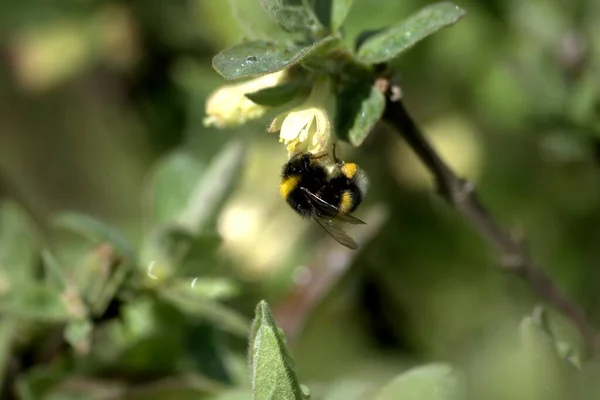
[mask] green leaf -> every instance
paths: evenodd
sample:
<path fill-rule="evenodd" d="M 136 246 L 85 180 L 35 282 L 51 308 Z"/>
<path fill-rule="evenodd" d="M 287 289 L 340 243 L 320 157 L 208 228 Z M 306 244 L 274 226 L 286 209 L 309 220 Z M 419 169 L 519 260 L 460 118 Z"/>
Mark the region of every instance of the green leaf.
<path fill-rule="evenodd" d="M 65 340 L 80 354 L 86 354 L 89 352 L 91 344 L 91 338 L 93 330 L 93 323 L 88 319 L 78 319 L 69 322 L 65 328 L 64 335 Z"/>
<path fill-rule="evenodd" d="M 260 105 L 272 107 L 275 107 L 283 105 L 291 101 L 299 95 L 302 87 L 299 82 L 288 82 L 278 86 L 266 88 L 252 93 L 246 93 L 245 96 L 253 102 Z"/>
<path fill-rule="evenodd" d="M 10 201 L 1 201 L 0 206 L 0 286 L 1 288 L 4 284 L 21 286 L 26 284 L 33 279 L 35 272 L 36 262 L 38 258 L 38 249 L 39 241 L 35 230 L 31 220 L 25 212 L 17 203 Z"/>
<path fill-rule="evenodd" d="M 89 305 L 93 315 L 98 316 L 103 314 L 116 293 L 123 283 L 132 266 L 130 262 L 116 258 L 110 246 L 100 246 L 93 249 L 84 256 L 83 260 L 78 262 L 73 274 L 73 278 L 79 291 Z"/>
<path fill-rule="evenodd" d="M 570 372 L 567 368 L 567 363 L 560 358 L 554 340 L 544 330 L 544 328 L 537 323 L 530 317 L 525 317 L 521 323 L 519 328 L 522 347 L 523 365 L 524 370 L 529 371 L 527 378 L 529 392 L 539 394 L 531 398 L 536 398 L 544 393 L 553 393 L 546 399 L 557 399 L 568 398 L 569 386 L 568 381 Z"/>
<path fill-rule="evenodd" d="M 261 301 L 257 306 L 250 336 L 249 363 L 251 370 L 253 393 L 253 400 L 301 400 L 305 398 L 299 382 L 296 375 L 294 362 L 287 349 L 284 338 L 280 329 L 277 325 L 266 301 Z"/>
<path fill-rule="evenodd" d="M 441 2 L 426 7 L 417 12 L 401 23 L 372 36 L 366 40 L 358 50 L 358 57 L 364 62 L 373 64 L 388 61 L 396 57 L 422 40 L 445 27 L 452 25 L 465 15 L 465 11 L 459 7 L 449 2 Z"/>
<path fill-rule="evenodd" d="M 315 52 L 331 45 L 339 43 L 338 38 L 329 36 L 309 45 L 303 46 L 290 46 L 275 42 L 263 41 L 252 41 L 240 43 L 222 51 L 214 57 L 212 63 L 215 70 L 225 78 L 229 80 L 247 78 L 273 73 L 290 67 L 298 63 Z"/>
<path fill-rule="evenodd" d="M 136 259 L 134 249 L 121 233 L 113 227 L 107 225 L 100 221 L 95 219 L 90 216 L 73 212 L 67 212 L 58 215 L 54 220 L 54 225 L 58 227 L 78 233 L 86 237 L 97 244 L 109 243 L 116 251 L 127 258 L 132 261 Z"/>
<path fill-rule="evenodd" d="M 216 271 L 223 272 L 218 268 L 223 264 L 218 252 L 223 240 L 217 234 L 206 232 L 196 235 L 176 225 L 166 225 L 156 228 L 145 236 L 141 249 L 139 268 L 145 273 L 150 273 L 160 278 L 176 276 L 195 277 L 199 275 L 206 275 Z M 149 265 L 154 265 L 154 271 L 148 271 Z"/>
<path fill-rule="evenodd" d="M 303 0 L 260 0 L 261 4 L 271 19 L 280 25 L 285 30 L 289 32 L 310 32 L 315 25 L 315 21 L 310 9 L 308 8 Z"/>
<path fill-rule="evenodd" d="M 342 25 L 352 5 L 353 0 L 311 0 L 312 6 L 315 13 L 322 25 L 327 27 L 333 31 L 337 31 Z"/>
<path fill-rule="evenodd" d="M 193 190 L 195 184 L 200 178 L 202 173 L 205 168 L 199 161 L 190 155 L 184 152 L 179 151 L 171 154 L 160 160 L 151 174 L 144 191 L 144 201 L 145 217 L 153 224 L 162 224 L 174 220 L 180 211 L 185 205 Z"/>
<path fill-rule="evenodd" d="M 182 312 L 195 318 L 200 318 L 215 325 L 223 330 L 239 336 L 246 336 L 250 325 L 249 321 L 235 310 L 228 307 L 217 301 L 207 298 L 191 297 L 187 291 L 181 291 L 174 288 L 166 287 L 158 291 L 162 298 L 178 309 Z"/>
<path fill-rule="evenodd" d="M 414 368 L 402 374 L 388 383 L 378 394 L 374 400 L 461 400 L 466 399 L 466 390 L 464 378 L 462 373 L 450 365 L 440 363 L 436 363 Z"/>
<path fill-rule="evenodd" d="M 189 198 L 185 207 L 178 217 L 178 225 L 194 234 L 201 232 L 210 227 L 215 227 L 220 211 L 229 195 L 233 190 L 243 170 L 247 152 L 245 144 L 240 141 L 227 143 L 215 157 L 204 174 L 198 182 Z"/>
<path fill-rule="evenodd" d="M 524 349 L 535 358 L 543 359 L 545 363 L 549 362 L 555 364 L 560 362 L 553 338 L 545 331 L 545 327 L 536 322 L 532 317 L 525 317 L 521 323 L 520 326 L 521 341 Z"/>
<path fill-rule="evenodd" d="M 39 284 L 31 284 L 10 290 L 0 296 L 0 312 L 12 315 L 19 318 L 50 322 L 63 322 L 71 318 L 67 304 L 60 292 L 53 288 Z"/>
<path fill-rule="evenodd" d="M 360 82 L 346 87 L 338 94 L 336 118 L 335 125 L 339 137 L 350 142 L 354 146 L 358 147 L 363 143 L 382 116 L 385 108 L 385 97 L 376 87 L 366 82 Z"/>
<path fill-rule="evenodd" d="M 42 256 L 43 262 L 46 272 L 46 277 L 50 285 L 57 290 L 61 291 L 66 289 L 67 285 L 67 279 L 65 275 L 65 271 L 63 267 L 49 250 L 46 249 L 42 251 Z"/>

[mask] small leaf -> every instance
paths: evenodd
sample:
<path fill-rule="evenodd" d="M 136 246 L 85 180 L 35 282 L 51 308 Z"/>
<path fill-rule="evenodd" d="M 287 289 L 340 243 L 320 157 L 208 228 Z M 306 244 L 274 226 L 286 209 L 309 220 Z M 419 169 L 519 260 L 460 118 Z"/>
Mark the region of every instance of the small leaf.
<path fill-rule="evenodd" d="M 521 340 L 523 361 L 525 370 L 530 371 L 527 379 L 529 383 L 529 389 L 532 393 L 547 394 L 547 399 L 559 399 L 568 398 L 567 394 L 569 390 L 568 380 L 570 371 L 566 368 L 567 366 L 566 362 L 560 359 L 553 339 L 546 333 L 542 327 L 535 323 L 531 317 L 525 317 L 519 327 Z"/>
<path fill-rule="evenodd" d="M 309 10 L 305 5 L 304 0 L 260 0 L 261 4 L 271 19 L 280 25 L 285 30 L 289 32 L 309 32 L 314 27 L 315 22 Z"/>
<path fill-rule="evenodd" d="M 466 388 L 463 374 L 452 366 L 445 364 L 437 363 L 423 366 L 412 369 L 402 374 L 387 384 L 378 394 L 374 400 L 462 400 L 466 399 Z"/>
<path fill-rule="evenodd" d="M 256 92 L 244 94 L 245 96 L 253 102 L 260 105 L 272 107 L 275 107 L 283 105 L 291 101 L 300 94 L 301 86 L 298 82 L 291 82 L 273 87 L 263 89 Z"/>
<path fill-rule="evenodd" d="M 294 362 L 288 351 L 282 334 L 274 319 L 268 305 L 264 300 L 258 304 L 250 336 L 249 361 L 251 371 L 254 400 L 301 400 L 305 398 L 295 372 Z"/>
<path fill-rule="evenodd" d="M 449 2 L 441 2 L 426 7 L 422 9 L 397 25 L 370 37 L 363 44 L 358 50 L 358 56 L 363 62 L 375 64 L 391 60 L 430 35 L 448 26 L 452 25 L 465 15 L 465 11 L 459 7 Z"/>
<path fill-rule="evenodd" d="M 531 317 L 525 317 L 521 323 L 520 327 L 521 339 L 524 349 L 535 358 L 543 359 L 545 363 L 549 362 L 556 363 L 560 362 L 556 348 L 552 337 L 545 332 L 545 327 L 535 322 L 535 320 Z"/>
<path fill-rule="evenodd" d="M 207 228 L 215 225 L 221 209 L 232 190 L 240 177 L 247 153 L 244 143 L 237 141 L 228 143 L 215 157 L 206 171 L 196 185 L 186 204 L 185 208 L 178 217 L 178 225 L 194 234 L 201 232 Z"/>
<path fill-rule="evenodd" d="M 16 288 L 5 293 L 0 296 L 0 312 L 8 314 L 20 318 L 51 322 L 62 322 L 66 321 L 70 318 L 70 314 L 67 305 L 60 292 L 53 288 L 32 283 L 27 286 Z"/>
<path fill-rule="evenodd" d="M 352 5 L 353 0 L 312 0 L 312 6 L 315 12 L 315 13 L 321 24 L 336 32 L 342 25 Z"/>
<path fill-rule="evenodd" d="M 65 340 L 80 354 L 88 354 L 91 346 L 91 337 L 93 329 L 93 325 L 91 321 L 87 319 L 78 319 L 69 322 L 65 328 L 64 335 Z"/>
<path fill-rule="evenodd" d="M 162 224 L 173 220 L 181 209 L 185 206 L 186 202 L 193 190 L 195 184 L 202 174 L 204 167 L 199 161 L 187 153 L 181 152 L 175 152 L 161 159 L 151 174 L 144 192 L 144 204 L 147 218 L 153 224 Z"/>
<path fill-rule="evenodd" d="M 385 108 L 385 97 L 376 87 L 365 82 L 361 82 L 348 86 L 341 91 L 338 95 L 336 118 L 336 129 L 340 138 L 349 141 L 352 145 L 357 147 L 361 145 L 381 118 Z"/>
<path fill-rule="evenodd" d="M 135 260 L 135 252 L 133 248 L 121 233 L 113 227 L 107 225 L 102 222 L 87 215 L 73 212 L 67 212 L 58 215 L 54 220 L 55 226 L 81 234 L 97 244 L 109 243 L 122 255 L 126 257 L 130 260 Z"/>
<path fill-rule="evenodd" d="M 214 69 L 225 78 L 229 80 L 247 78 L 273 73 L 290 67 L 301 61 L 315 52 L 323 48 L 339 42 L 337 38 L 331 36 L 322 39 L 312 44 L 305 46 L 287 46 L 280 43 L 265 41 L 256 41 L 244 42 L 224 50 L 215 56 L 212 61 Z"/>

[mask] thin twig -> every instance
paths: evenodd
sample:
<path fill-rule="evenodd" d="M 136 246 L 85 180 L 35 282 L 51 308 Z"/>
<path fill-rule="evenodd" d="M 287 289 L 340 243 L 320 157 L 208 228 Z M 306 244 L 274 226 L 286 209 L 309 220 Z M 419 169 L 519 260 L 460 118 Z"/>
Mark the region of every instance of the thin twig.
<path fill-rule="evenodd" d="M 458 177 L 439 155 L 427 140 L 421 130 L 407 112 L 398 94 L 399 88 L 379 81 L 378 86 L 385 89 L 386 105 L 384 117 L 402 136 L 435 178 L 440 195 L 472 224 L 482 237 L 490 243 L 499 253 L 501 261 L 498 266 L 504 271 L 514 273 L 527 283 L 539 297 L 559 311 L 575 325 L 591 350 L 597 349 L 600 344 L 598 333 L 588 321 L 581 308 L 574 303 L 533 260 L 523 242 L 514 237 L 501 227 L 482 203 L 472 182 Z"/>

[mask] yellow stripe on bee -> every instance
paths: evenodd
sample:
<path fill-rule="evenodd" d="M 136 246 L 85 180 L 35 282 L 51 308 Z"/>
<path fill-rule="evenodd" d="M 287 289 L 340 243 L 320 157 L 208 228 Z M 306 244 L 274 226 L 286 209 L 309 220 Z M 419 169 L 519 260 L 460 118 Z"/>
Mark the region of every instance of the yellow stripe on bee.
<path fill-rule="evenodd" d="M 349 179 L 353 178 L 357 171 L 357 165 L 354 163 L 345 163 L 341 168 L 342 173 Z"/>
<path fill-rule="evenodd" d="M 339 209 L 347 214 L 351 208 L 353 204 L 353 200 L 350 192 L 348 191 L 344 191 L 341 196 L 340 200 Z"/>
<path fill-rule="evenodd" d="M 281 181 L 280 188 L 280 193 L 283 199 L 286 200 L 289 195 L 297 186 L 299 182 L 299 181 L 298 177 L 294 176 L 290 176 L 292 177 L 285 178 Z"/>

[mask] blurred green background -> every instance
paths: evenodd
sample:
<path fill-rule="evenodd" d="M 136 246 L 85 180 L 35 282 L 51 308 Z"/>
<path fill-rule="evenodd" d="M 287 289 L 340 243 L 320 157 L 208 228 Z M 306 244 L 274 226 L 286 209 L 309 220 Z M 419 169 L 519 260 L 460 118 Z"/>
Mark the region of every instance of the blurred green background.
<path fill-rule="evenodd" d="M 179 283 L 205 279 L 201 308 L 166 302 L 143 288 L 151 286 L 143 269 L 134 269 L 128 278 L 141 284 L 117 291 L 110 306 L 93 321 L 91 352 L 62 344 L 64 321 L 44 321 L 34 315 L 24 328 L 14 307 L 0 316 L 2 339 L 4 398 L 96 398 L 183 399 L 225 395 L 246 399 L 245 328 L 259 299 L 267 299 L 286 335 L 301 378 L 319 398 L 355 399 L 411 366 L 429 361 L 452 361 L 467 370 L 477 398 L 538 398 L 514 396 L 520 378 L 506 355 L 518 338 L 518 323 L 538 302 L 522 282 L 497 272 L 498 257 L 453 210 L 436 197 L 430 177 L 396 133 L 381 125 L 360 149 L 341 146 L 341 158 L 357 161 L 371 177 L 371 191 L 357 215 L 369 224 L 349 231 L 364 246 L 357 253 L 344 250 L 309 222 L 301 222 L 278 195 L 279 173 L 287 155 L 275 136 L 267 134 L 268 118 L 226 131 L 203 127 L 204 102 L 212 91 L 225 83 L 211 67 L 212 55 L 244 38 L 282 37 L 255 0 L 100 1 L 96 0 L 4 0 L 0 6 L 0 194 L 2 198 L 0 240 L 5 255 L 31 238 L 28 230 L 11 243 L 17 224 L 37 232 L 35 248 L 51 248 L 75 275 L 99 252 L 98 247 L 58 232 L 51 222 L 56 214 L 69 210 L 88 214 L 120 231 L 136 249 L 152 250 L 146 239 L 153 226 L 182 209 L 193 183 L 226 151 L 245 151 L 228 196 L 213 210 L 215 246 L 197 252 L 186 262 Z M 600 64 L 600 2 L 593 0 L 489 0 L 458 0 L 468 15 L 455 26 L 433 35 L 397 60 L 406 106 L 423 127 L 439 151 L 460 174 L 475 181 L 484 200 L 504 226 L 514 228 L 527 238 L 533 255 L 563 289 L 600 325 Z M 363 30 L 390 25 L 430 2 L 423 0 L 355 0 L 344 29 L 349 44 Z M 48 258 L 30 255 L 31 275 L 46 283 Z M 552 320 L 558 336 L 577 345 L 577 333 L 558 316 Z M 15 284 L 6 277 L 25 267 L 0 262 L 0 287 Z M 109 335 L 117 321 L 128 326 L 120 341 Z M 229 311 L 233 322 L 219 326 Z"/>

